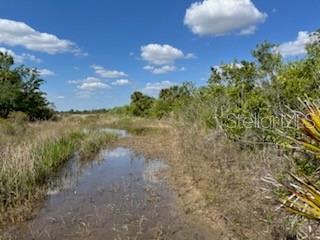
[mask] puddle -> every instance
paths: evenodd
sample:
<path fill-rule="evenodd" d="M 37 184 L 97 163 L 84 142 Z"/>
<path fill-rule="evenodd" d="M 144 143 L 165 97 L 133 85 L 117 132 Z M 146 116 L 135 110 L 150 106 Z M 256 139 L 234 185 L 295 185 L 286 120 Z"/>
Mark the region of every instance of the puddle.
<path fill-rule="evenodd" d="M 116 135 L 121 138 L 130 137 L 130 135 L 126 130 L 111 128 L 100 128 L 99 131 L 112 134 Z M 91 130 L 88 130 L 90 129 L 85 128 L 83 130 L 84 134 L 85 133 Z"/>
<path fill-rule="evenodd" d="M 159 173 L 169 167 L 163 162 L 158 160 L 146 160 L 142 155 L 138 155 L 129 149 L 120 147 L 115 149 L 102 151 L 94 161 L 82 161 L 76 156 L 69 161 L 59 174 L 57 182 L 49 189 L 47 198 L 42 206 L 36 213 L 34 218 L 18 226 L 12 227 L 9 232 L 13 235 L 13 239 L 58 239 L 81 239 L 99 239 L 103 240 L 138 239 L 206 239 L 200 228 L 188 222 L 181 209 L 177 207 L 176 195 L 170 189 Z"/>

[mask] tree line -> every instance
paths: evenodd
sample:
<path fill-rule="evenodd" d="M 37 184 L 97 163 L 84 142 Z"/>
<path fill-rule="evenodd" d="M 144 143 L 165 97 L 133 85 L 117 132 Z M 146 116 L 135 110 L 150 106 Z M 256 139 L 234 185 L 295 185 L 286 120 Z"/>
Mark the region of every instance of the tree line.
<path fill-rule="evenodd" d="M 306 98 L 313 100 L 320 100 L 320 31 L 309 34 L 311 42 L 306 45 L 306 55 L 297 59 L 284 59 L 277 50 L 277 45 L 266 42 L 259 44 L 252 52 L 252 60 L 237 60 L 211 68 L 211 74 L 206 86 L 194 87 L 191 82 L 161 90 L 157 99 L 135 91 L 131 96 L 131 103 L 123 107 L 117 107 L 107 111 L 112 112 L 130 114 L 136 116 L 161 118 L 169 116 L 183 118 L 187 121 L 201 122 L 206 128 L 223 128 L 230 138 L 240 139 L 249 135 L 260 141 L 274 140 L 271 129 L 263 129 L 254 122 L 247 121 L 256 118 L 275 122 L 275 124 L 280 124 L 278 115 L 283 115 L 291 109 L 299 110 L 301 106 L 300 98 Z M 247 120 L 246 124 L 237 124 Z"/>
<path fill-rule="evenodd" d="M 272 194 L 274 198 L 281 202 L 283 207 L 295 214 L 320 222 L 320 190 L 319 186 L 320 152 L 320 31 L 309 34 L 311 41 L 305 47 L 306 52 L 304 56 L 293 59 L 283 58 L 277 50 L 277 45 L 266 42 L 259 44 L 252 52 L 252 60 L 236 60 L 232 62 L 211 68 L 211 75 L 206 85 L 197 88 L 189 84 L 180 85 L 161 90 L 158 98 L 153 98 L 138 92 L 132 93 L 130 105 L 124 107 L 112 109 L 111 111 L 145 117 L 154 117 L 161 118 L 169 116 L 177 118 L 183 126 L 208 131 L 214 129 L 223 130 L 227 137 L 247 150 L 257 148 L 262 151 L 269 147 L 282 150 L 276 154 L 285 155 L 287 167 L 281 168 L 278 176 L 266 177 L 265 180 L 274 187 Z M 301 220 L 295 217 L 294 224 Z"/>

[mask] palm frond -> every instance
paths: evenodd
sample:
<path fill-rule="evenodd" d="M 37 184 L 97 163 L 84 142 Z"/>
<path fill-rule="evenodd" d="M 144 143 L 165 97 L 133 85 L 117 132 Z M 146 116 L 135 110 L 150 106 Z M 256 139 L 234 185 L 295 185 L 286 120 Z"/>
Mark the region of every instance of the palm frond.
<path fill-rule="evenodd" d="M 315 186 L 305 179 L 302 179 L 296 176 L 292 175 L 293 181 L 289 184 L 283 184 L 283 186 L 292 194 L 287 197 L 279 200 L 283 206 L 291 212 L 307 218 L 315 220 L 320 221 L 320 192 Z"/>

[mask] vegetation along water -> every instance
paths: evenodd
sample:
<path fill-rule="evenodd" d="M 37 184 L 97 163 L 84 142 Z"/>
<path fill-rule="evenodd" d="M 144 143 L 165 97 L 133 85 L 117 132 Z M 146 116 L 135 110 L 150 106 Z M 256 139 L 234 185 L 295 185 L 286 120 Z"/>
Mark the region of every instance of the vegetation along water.
<path fill-rule="evenodd" d="M 104 109 L 59 111 L 50 103 L 43 88 L 44 84 L 40 70 L 19 65 L 19 59 L 8 51 L 0 51 L 0 239 L 107 239 L 149 239 L 319 239 L 320 235 L 320 183 L 319 179 L 320 153 L 320 31 L 314 31 L 308 35 L 310 40 L 305 47 L 305 54 L 299 58 L 285 59 L 278 50 L 278 46 L 265 41 L 255 47 L 249 60 L 238 60 L 212 67 L 206 84 L 201 86 L 188 82 L 163 88 L 156 97 L 134 89 L 128 105 Z M 93 66 L 98 72 L 100 67 Z"/>

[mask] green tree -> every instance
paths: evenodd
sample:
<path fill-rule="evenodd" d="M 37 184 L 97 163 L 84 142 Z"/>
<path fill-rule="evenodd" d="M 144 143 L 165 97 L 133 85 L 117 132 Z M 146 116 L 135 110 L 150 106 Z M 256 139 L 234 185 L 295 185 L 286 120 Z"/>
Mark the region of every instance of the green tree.
<path fill-rule="evenodd" d="M 22 83 L 19 75 L 17 71 L 15 70 L 12 71 L 10 68 L 14 64 L 14 60 L 12 56 L 11 57 L 8 53 L 4 53 L 0 52 L 0 117 L 7 117 L 10 112 L 15 110 L 17 107 L 17 99 L 20 93 L 20 90 L 22 86 Z"/>
<path fill-rule="evenodd" d="M 148 116 L 153 104 L 155 100 L 155 99 L 142 93 L 138 91 L 135 91 L 131 96 L 131 101 L 130 108 L 133 115 L 138 116 Z"/>
<path fill-rule="evenodd" d="M 268 83 L 275 77 L 282 65 L 282 58 L 279 52 L 276 51 L 277 45 L 264 41 L 264 42 L 258 45 L 257 45 L 256 49 L 252 51 L 252 56 L 256 59 L 257 65 L 257 67 L 259 71 L 261 80 L 264 81 L 261 83 Z"/>
<path fill-rule="evenodd" d="M 35 69 L 31 69 L 24 66 L 14 67 L 14 58 L 7 53 L 0 52 L 0 117 L 7 117 L 11 111 L 18 111 L 25 112 L 31 120 L 42 119 L 47 119 L 53 117 L 53 111 L 45 97 L 45 94 L 40 88 L 44 81 L 40 77 L 39 72 Z"/>
<path fill-rule="evenodd" d="M 162 118 L 167 116 L 172 112 L 182 107 L 180 106 L 186 104 L 186 101 L 191 98 L 190 97 L 194 88 L 192 84 L 187 82 L 181 85 L 177 85 L 164 89 L 161 90 L 159 94 L 158 100 L 156 100 L 151 111 L 151 115 L 158 118 Z"/>

